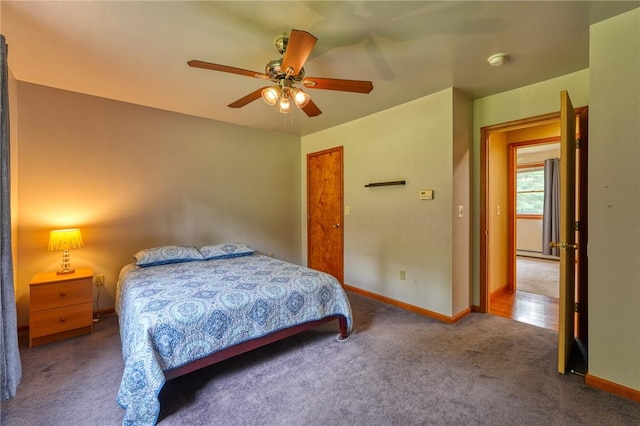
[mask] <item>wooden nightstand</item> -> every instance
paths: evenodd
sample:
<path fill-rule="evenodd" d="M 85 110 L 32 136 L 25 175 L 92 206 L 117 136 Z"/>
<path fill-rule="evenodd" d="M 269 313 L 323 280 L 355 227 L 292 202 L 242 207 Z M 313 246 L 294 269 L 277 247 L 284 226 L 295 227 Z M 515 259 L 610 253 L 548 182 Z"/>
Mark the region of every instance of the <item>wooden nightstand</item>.
<path fill-rule="evenodd" d="M 55 272 L 37 273 L 30 283 L 29 347 L 77 336 L 91 333 L 93 322 L 93 272 L 91 268 L 78 268 L 73 274 L 59 275 Z"/>

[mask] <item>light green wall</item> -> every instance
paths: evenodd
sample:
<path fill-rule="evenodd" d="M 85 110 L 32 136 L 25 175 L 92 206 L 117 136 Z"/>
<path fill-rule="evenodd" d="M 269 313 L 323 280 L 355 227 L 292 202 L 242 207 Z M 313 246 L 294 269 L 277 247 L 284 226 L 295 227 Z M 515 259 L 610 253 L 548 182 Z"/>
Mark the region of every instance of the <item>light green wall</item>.
<path fill-rule="evenodd" d="M 350 207 L 350 215 L 344 217 L 345 265 L 344 283 L 448 316 L 454 315 L 453 296 L 453 221 L 454 185 L 453 181 L 454 89 L 448 89 L 440 92 L 343 125 L 302 138 L 302 180 L 303 218 L 306 218 L 306 154 L 337 146 L 344 146 L 344 205 Z M 406 186 L 364 188 L 366 183 L 405 180 Z M 434 200 L 426 201 L 418 199 L 422 189 L 433 189 L 435 194 Z M 463 284 L 463 302 L 456 304 L 468 306 L 468 277 Z M 302 248 L 306 248 L 306 220 L 302 220 Z M 400 280 L 400 270 L 406 271 L 406 280 Z M 459 153 L 460 161 L 465 161 L 465 152 Z M 465 141 L 468 159 L 469 136 Z M 470 121 L 470 102 L 468 102 L 468 116 Z"/>
<path fill-rule="evenodd" d="M 300 139 L 296 136 L 266 132 L 190 116 L 19 82 L 18 87 L 19 107 L 18 206 L 18 247 L 17 294 L 19 325 L 28 322 L 28 283 L 36 272 L 57 270 L 60 265 L 61 253 L 46 251 L 49 231 L 56 228 L 79 227 L 83 233 L 85 247 L 71 251 L 72 267 L 93 267 L 95 273 L 105 273 L 105 287 L 100 298 L 100 309 L 113 307 L 116 282 L 120 268 L 132 260 L 132 255 L 142 248 L 168 244 L 200 245 L 225 242 L 244 242 L 262 251 L 296 263 L 300 263 Z"/>
<path fill-rule="evenodd" d="M 590 51 L 590 92 L 591 104 L 589 112 L 589 267 L 589 374 L 640 391 L 640 149 L 640 8 L 591 26 Z"/>

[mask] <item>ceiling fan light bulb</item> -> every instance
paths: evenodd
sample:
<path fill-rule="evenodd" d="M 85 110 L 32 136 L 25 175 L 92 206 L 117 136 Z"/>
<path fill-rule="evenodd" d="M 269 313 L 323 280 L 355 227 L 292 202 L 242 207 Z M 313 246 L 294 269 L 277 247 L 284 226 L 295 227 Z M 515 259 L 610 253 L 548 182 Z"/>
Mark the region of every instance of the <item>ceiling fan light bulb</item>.
<path fill-rule="evenodd" d="M 308 103 L 310 100 L 310 95 L 303 91 L 299 89 L 293 89 L 292 92 L 294 101 L 297 107 L 301 109 L 305 107 Z"/>
<path fill-rule="evenodd" d="M 261 93 L 261 95 L 263 99 L 267 104 L 274 106 L 280 97 L 280 89 L 276 86 L 271 86 L 273 87 L 268 87 L 263 89 Z"/>
<path fill-rule="evenodd" d="M 283 97 L 279 100 L 278 105 L 279 111 L 282 113 L 289 113 L 293 110 L 292 109 L 291 99 L 287 97 Z"/>

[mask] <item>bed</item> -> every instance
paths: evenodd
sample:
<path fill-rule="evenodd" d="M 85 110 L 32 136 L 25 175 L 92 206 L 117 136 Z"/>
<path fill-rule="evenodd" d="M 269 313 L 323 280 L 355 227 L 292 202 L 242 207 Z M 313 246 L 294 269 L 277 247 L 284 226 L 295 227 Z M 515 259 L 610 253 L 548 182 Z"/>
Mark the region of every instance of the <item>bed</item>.
<path fill-rule="evenodd" d="M 136 262 L 122 267 L 117 284 L 116 307 L 119 320 L 124 366 L 117 402 L 125 410 L 123 425 L 151 425 L 156 424 L 160 410 L 158 395 L 164 384 L 168 380 L 336 319 L 341 329 L 337 340 L 346 340 L 351 333 L 352 317 L 349 301 L 340 283 L 331 275 L 260 254 L 244 244 L 220 244 L 200 248 L 179 246 L 167 246 L 140 251 L 134 256 Z"/>

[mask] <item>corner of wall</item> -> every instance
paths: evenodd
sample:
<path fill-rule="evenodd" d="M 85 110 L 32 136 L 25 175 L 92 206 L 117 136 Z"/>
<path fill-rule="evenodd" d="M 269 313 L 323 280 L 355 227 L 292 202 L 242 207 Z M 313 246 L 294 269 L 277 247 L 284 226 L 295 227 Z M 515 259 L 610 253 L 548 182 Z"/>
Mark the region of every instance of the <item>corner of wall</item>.
<path fill-rule="evenodd" d="M 472 297 L 471 267 L 472 263 L 471 228 L 471 166 L 471 153 L 473 138 L 473 112 L 471 99 L 457 89 L 453 89 L 453 203 L 451 207 L 453 220 L 453 241 L 452 260 L 453 264 L 452 281 L 452 314 L 456 315 L 470 308 Z"/>

